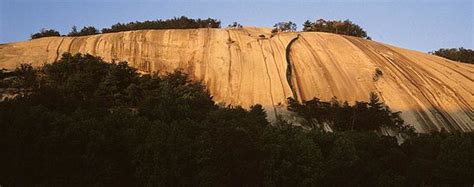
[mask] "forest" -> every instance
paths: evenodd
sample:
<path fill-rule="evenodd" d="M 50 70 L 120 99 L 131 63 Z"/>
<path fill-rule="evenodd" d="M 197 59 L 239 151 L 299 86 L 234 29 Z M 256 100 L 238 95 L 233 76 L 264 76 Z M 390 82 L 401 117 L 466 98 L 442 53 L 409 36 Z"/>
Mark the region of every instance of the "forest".
<path fill-rule="evenodd" d="M 152 29 L 150 30 L 169 29 L 185 29 L 208 28 L 221 28 L 221 21 L 213 18 L 201 19 L 194 19 L 183 16 L 179 17 L 175 17 L 170 19 L 164 19 L 129 22 L 130 23 L 117 23 L 108 28 L 104 28 L 100 30 L 92 26 L 85 26 L 79 30 L 74 25 L 71 30 L 66 36 L 80 36 L 93 35 L 103 33 L 109 33 L 138 30 L 145 30 Z M 371 39 L 363 28 L 349 20 L 339 21 L 341 20 L 329 20 L 319 19 L 314 22 L 307 21 L 303 23 L 303 32 L 326 32 L 354 36 L 369 39 Z M 272 33 L 281 32 L 296 32 L 297 27 L 295 23 L 290 21 L 288 22 L 278 22 L 273 27 Z M 59 32 L 53 29 L 43 29 L 38 32 L 31 35 L 31 39 L 54 36 L 60 36 Z M 234 22 L 227 27 L 230 28 L 242 28 L 242 25 L 236 22 Z"/>
<path fill-rule="evenodd" d="M 339 20 L 331 20 L 319 19 L 314 22 L 312 22 L 308 20 L 303 23 L 303 31 L 306 32 L 324 32 L 333 33 L 352 36 L 364 38 L 371 40 L 372 39 L 368 36 L 366 31 L 360 26 L 347 19 L 343 21 Z"/>
<path fill-rule="evenodd" d="M 431 54 L 439 56 L 455 61 L 471 64 L 474 64 L 474 50 L 468 49 L 461 47 L 459 48 L 442 48 L 438 50 L 429 53 Z"/>
<path fill-rule="evenodd" d="M 82 36 L 93 35 L 103 33 L 110 33 L 126 31 L 140 30 L 144 30 L 151 29 L 149 30 L 172 29 L 185 29 L 208 28 L 221 28 L 221 21 L 212 18 L 202 19 L 195 19 L 189 18 L 185 16 L 180 17 L 176 17 L 169 19 L 160 19 L 154 20 L 138 21 L 126 23 L 117 23 L 113 25 L 109 28 L 104 28 L 100 30 L 92 26 L 84 26 L 82 29 L 78 30 L 76 26 L 73 26 L 67 36 Z M 31 39 L 35 39 L 45 37 L 56 36 L 60 36 L 59 32 L 53 29 L 41 29 L 40 32 L 35 33 L 31 35 Z"/>
<path fill-rule="evenodd" d="M 4 186 L 235 186 L 471 186 L 474 182 L 474 133 L 447 132 L 443 131 L 426 134 L 419 134 L 410 129 L 400 118 L 398 112 L 392 111 L 380 101 L 375 94 L 371 94 L 369 102 L 357 102 L 353 105 L 340 101 L 322 101 L 316 98 L 302 102 L 288 98 L 288 109 L 307 121 L 300 126 L 281 120 L 270 124 L 261 105 L 251 106 L 247 109 L 237 106 L 221 106 L 216 104 L 203 83 L 192 81 L 183 71 L 159 74 L 140 74 L 125 62 L 106 62 L 100 58 L 89 55 L 65 53 L 59 61 L 36 68 L 24 63 L 14 71 L 0 70 L 0 87 L 17 90 L 16 97 L 6 98 L 0 102 L 0 145 L 2 149 L 0 156 L 0 184 Z M 380 128 L 389 128 L 404 135 L 404 140 L 401 144 L 396 137 L 383 135 Z M 324 130 L 323 124 L 330 124 L 334 131 Z"/>
<path fill-rule="evenodd" d="M 109 33 L 138 30 L 142 30 L 177 29 L 185 29 L 208 28 L 221 28 L 221 21 L 213 18 L 201 19 L 194 19 L 183 16 L 164 20 L 162 19 L 154 20 L 138 21 L 126 23 L 117 23 L 108 28 L 104 28 L 100 30 L 92 26 L 85 26 L 79 30 L 74 25 L 71 30 L 66 36 L 82 36 L 93 35 L 103 33 Z M 319 19 L 314 22 L 307 21 L 303 23 L 303 32 L 326 32 L 346 35 L 370 39 L 367 35 L 367 33 L 363 28 L 349 20 L 339 21 L 341 20 L 329 20 Z M 273 25 L 272 33 L 281 32 L 296 32 L 297 28 L 296 23 L 290 21 L 288 22 L 279 22 Z M 31 35 L 31 39 L 54 36 L 60 36 L 59 32 L 53 29 L 43 29 L 38 32 Z M 242 28 L 242 25 L 236 22 L 234 22 L 227 27 L 237 29 Z"/>
<path fill-rule="evenodd" d="M 185 29 L 208 28 L 221 28 L 221 21 L 213 18 L 201 19 L 200 18 L 196 19 L 189 18 L 185 16 L 177 17 L 169 19 L 164 19 L 129 22 L 130 23 L 117 23 L 108 28 L 104 28 L 100 30 L 92 26 L 86 26 L 79 30 L 74 25 L 71 30 L 66 36 L 84 36 L 97 34 L 139 30 L 145 30 L 149 29 L 153 30 L 166 29 Z M 303 23 L 303 32 L 326 32 L 359 37 L 369 39 L 371 39 L 363 28 L 349 20 L 339 21 L 341 20 L 329 20 L 319 19 L 314 22 L 307 21 Z M 290 21 L 288 22 L 278 22 L 273 27 L 272 33 L 281 32 L 296 32 L 296 23 Z M 53 29 L 43 29 L 38 32 L 31 35 L 31 39 L 54 36 L 60 36 L 59 32 Z M 228 28 L 242 28 L 242 25 L 234 21 Z"/>
<path fill-rule="evenodd" d="M 102 29 L 102 33 L 106 33 L 126 31 L 134 30 L 157 29 L 182 29 L 205 28 L 220 28 L 222 23 L 218 20 L 210 18 L 204 19 L 191 19 L 184 16 L 180 17 L 176 17 L 171 19 L 150 21 L 138 22 L 139 21 L 134 22 L 124 23 L 118 23 L 113 25 L 109 28 Z"/>

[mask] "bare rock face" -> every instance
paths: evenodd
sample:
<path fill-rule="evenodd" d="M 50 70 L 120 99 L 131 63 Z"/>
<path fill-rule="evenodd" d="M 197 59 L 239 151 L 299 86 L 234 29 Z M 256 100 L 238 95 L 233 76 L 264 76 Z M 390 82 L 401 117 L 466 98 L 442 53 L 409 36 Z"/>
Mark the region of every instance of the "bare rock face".
<path fill-rule="evenodd" d="M 217 102 L 248 107 L 254 104 L 263 104 L 272 119 L 283 109 L 289 96 L 302 101 L 317 97 L 323 100 L 329 100 L 334 97 L 352 102 L 367 100 L 370 92 L 375 92 L 394 111 L 401 111 L 403 119 L 422 133 L 443 128 L 449 131 L 472 131 L 474 127 L 474 81 L 474 65 L 464 64 L 427 54 L 354 37 L 315 32 L 270 34 L 270 29 L 258 28 L 245 28 L 243 29 L 200 29 L 178 30 L 152 30 L 134 31 L 78 37 L 50 37 L 21 42 L 0 45 L 0 68 L 12 69 L 23 63 L 30 63 L 37 66 L 57 60 L 63 52 L 78 53 L 87 53 L 101 57 L 107 61 L 128 61 L 130 65 L 144 72 L 169 72 L 180 68 L 194 79 L 204 82 Z"/>

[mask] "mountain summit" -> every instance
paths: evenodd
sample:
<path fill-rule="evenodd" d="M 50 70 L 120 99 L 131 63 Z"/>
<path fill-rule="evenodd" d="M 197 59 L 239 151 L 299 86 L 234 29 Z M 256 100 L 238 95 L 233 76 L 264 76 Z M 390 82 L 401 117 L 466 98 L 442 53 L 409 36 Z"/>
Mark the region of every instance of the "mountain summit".
<path fill-rule="evenodd" d="M 285 32 L 272 34 L 271 29 L 246 27 L 234 29 L 189 29 L 132 31 L 76 37 L 49 37 L 14 43 L 0 44 L 0 68 L 13 69 L 22 63 L 31 63 L 34 67 L 57 60 L 64 53 L 87 53 L 101 57 L 107 61 L 128 61 L 130 65 L 143 72 L 170 72 L 180 68 L 194 79 L 204 82 L 216 101 L 221 103 L 246 107 L 256 104 L 261 104 L 266 108 L 270 118 L 283 113 L 287 98 L 292 97 L 302 101 L 316 97 L 326 101 L 335 97 L 339 100 L 356 101 L 367 101 L 370 93 L 374 92 L 394 111 L 402 111 L 401 117 L 420 132 L 427 132 L 444 128 L 449 131 L 472 131 L 474 127 L 474 81 L 474 65 L 459 63 L 425 53 L 400 48 L 364 39 L 348 36 L 316 32 Z"/>

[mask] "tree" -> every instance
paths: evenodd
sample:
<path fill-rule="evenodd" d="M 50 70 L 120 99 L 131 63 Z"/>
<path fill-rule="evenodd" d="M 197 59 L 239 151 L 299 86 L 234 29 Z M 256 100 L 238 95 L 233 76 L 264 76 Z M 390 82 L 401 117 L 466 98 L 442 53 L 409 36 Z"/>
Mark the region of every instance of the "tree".
<path fill-rule="evenodd" d="M 371 93 L 369 97 L 369 102 L 357 101 L 351 107 L 346 101 L 343 105 L 335 98 L 330 102 L 326 102 L 322 101 L 317 98 L 300 103 L 292 98 L 288 98 L 288 110 L 296 113 L 305 119 L 306 125 L 310 128 L 324 128 L 325 125 L 329 125 L 333 131 L 345 131 L 349 130 L 368 131 L 375 131 L 379 130 L 383 127 L 389 128 L 400 132 L 401 133 L 410 133 L 412 129 L 407 125 L 404 122 L 400 117 L 399 112 L 392 112 L 384 103 L 380 101 L 378 97 L 375 93 Z"/>
<path fill-rule="evenodd" d="M 401 186 L 467 186 L 473 183 L 474 133 L 445 133 L 419 134 L 409 137 L 400 146 L 395 138 L 375 132 L 373 124 L 364 124 L 379 119 L 377 115 L 393 115 L 375 94 L 371 94 L 368 102 L 357 102 L 353 105 L 333 99 L 327 103 L 316 98 L 302 103 L 289 99 L 291 110 L 312 121 L 315 126 L 325 123 L 337 128 L 332 133 L 319 128 L 308 128 L 282 121 L 270 125 L 263 107 L 257 104 L 247 109 L 237 106 L 219 106 L 212 101 L 212 97 L 202 83 L 193 81 L 183 72 L 177 71 L 159 75 L 153 74 L 141 75 L 125 62 L 106 62 L 95 56 L 65 54 L 58 61 L 35 69 L 30 65 L 23 65 L 8 75 L 33 80 L 42 84 L 31 89 L 28 84 L 20 84 L 19 88 L 30 91 L 12 98 L 0 101 L 0 181 L 8 186 L 237 186 Z"/>
<path fill-rule="evenodd" d="M 474 136 L 470 136 L 469 134 L 461 134 L 457 133 L 450 136 L 443 140 L 440 146 L 439 154 L 436 161 L 438 166 L 436 169 L 435 174 L 443 183 L 448 184 L 455 184 L 458 186 L 468 186 L 474 184 L 474 162 L 470 158 L 474 157 Z"/>
<path fill-rule="evenodd" d="M 29 89 L 35 89 L 38 85 L 38 79 L 37 70 L 33 68 L 31 64 L 21 64 L 20 66 L 15 69 L 14 74 L 15 74 L 20 78 L 21 82 L 21 87 Z"/>
<path fill-rule="evenodd" d="M 87 26 L 83 27 L 79 32 L 76 26 L 73 26 L 71 30 L 66 36 L 82 36 L 93 35 L 101 33 L 107 33 L 127 31 L 135 30 L 158 29 L 181 29 L 204 28 L 221 28 L 221 21 L 216 19 L 210 18 L 205 19 L 197 18 L 199 19 L 194 19 L 183 16 L 179 17 L 176 17 L 169 19 L 147 20 L 142 22 L 138 21 L 126 23 L 117 23 L 113 25 L 109 28 L 104 28 L 100 31 L 92 26 Z M 53 36 L 60 36 L 59 32 L 52 30 L 43 29 L 38 33 L 32 34 L 31 37 L 33 39 L 44 37 Z M 241 28 L 243 26 L 234 21 L 233 25 L 228 25 L 234 28 Z"/>
<path fill-rule="evenodd" d="M 474 64 L 474 51 L 470 49 L 467 49 L 462 47 L 460 48 L 446 48 L 448 49 L 442 48 L 436 51 L 431 52 L 429 53 L 435 55 L 439 56 L 455 61 L 467 63 L 472 64 Z"/>
<path fill-rule="evenodd" d="M 264 141 L 262 147 L 264 158 L 261 165 L 263 171 L 265 186 L 276 186 L 280 185 L 285 186 L 311 186 L 318 185 L 323 176 L 324 172 L 323 162 L 324 158 L 319 147 L 303 129 L 282 121 L 275 124 L 274 128 L 267 128 L 264 135 Z"/>
<path fill-rule="evenodd" d="M 87 26 L 87 27 L 82 28 L 80 32 L 81 35 L 90 35 L 99 34 L 99 32 L 95 27 L 91 26 Z"/>
<path fill-rule="evenodd" d="M 60 33 L 57 31 L 53 29 L 46 29 L 44 28 L 40 30 L 40 32 L 32 34 L 31 35 L 31 39 L 35 39 L 44 37 L 59 36 L 60 36 Z"/>
<path fill-rule="evenodd" d="M 118 23 L 113 25 L 109 28 L 102 29 L 102 33 L 106 33 L 126 31 L 134 30 L 155 29 L 180 29 L 203 28 L 221 28 L 221 21 L 214 19 L 210 18 L 204 19 L 194 19 L 183 16 L 180 17 L 175 17 L 171 19 L 147 20 L 148 21 L 138 22 L 140 21 L 125 23 Z"/>
<path fill-rule="evenodd" d="M 275 28 L 272 31 L 272 33 L 279 32 L 295 32 L 297 28 L 296 24 L 290 21 L 288 22 L 282 22 L 276 23 L 273 27 Z"/>
<path fill-rule="evenodd" d="M 312 27 L 312 23 L 308 20 L 306 20 L 303 24 L 303 31 L 310 31 Z"/>
<path fill-rule="evenodd" d="M 79 34 L 78 30 L 77 32 L 77 28 L 74 24 L 74 27 L 73 25 L 70 33 L 68 33 L 68 36 L 78 36 Z"/>
<path fill-rule="evenodd" d="M 147 153 L 156 151 L 163 159 L 155 165 L 158 173 L 166 172 L 162 166 L 175 156 L 188 152 L 191 157 L 181 157 L 185 160 L 194 156 L 198 151 L 190 148 L 197 144 L 188 144 L 195 141 L 200 128 L 190 128 L 186 124 L 197 124 L 205 118 L 211 110 L 217 110 L 210 96 L 199 83 L 192 82 L 182 73 L 173 73 L 163 76 L 141 76 L 124 62 L 110 64 L 90 55 L 78 55 L 64 54 L 60 60 L 36 70 L 25 64 L 15 71 L 19 76 L 27 78 L 43 75 L 44 85 L 28 93 L 10 100 L 0 102 L 0 144 L 5 150 L 1 156 L 0 180 L 7 184 L 15 184 L 24 186 L 37 185 L 120 185 L 145 184 L 148 179 L 137 178 L 142 181 L 137 182 L 135 176 L 154 176 L 156 172 L 144 173 L 137 170 L 147 169 L 138 162 L 146 161 Z M 172 134 L 168 138 L 176 136 L 183 142 L 183 148 L 173 154 L 169 151 L 158 152 L 166 148 L 175 147 L 181 143 L 152 135 L 157 132 L 150 127 L 160 130 L 160 134 Z M 183 173 L 175 172 L 177 178 L 185 179 L 186 173 L 193 170 L 184 168 Z M 151 114 L 146 113 L 146 106 L 161 106 Z M 156 140 L 160 144 L 171 142 L 171 147 L 153 146 Z M 179 171 L 179 167 L 170 164 L 170 171 Z M 182 131 L 175 131 L 171 129 L 183 124 Z M 177 160 L 184 166 L 193 163 Z M 176 179 L 165 177 L 169 183 Z M 132 93 L 136 102 L 130 102 Z M 190 141 L 181 138 L 184 133 Z M 143 155 L 139 154 L 142 149 L 147 151 Z M 164 128 L 154 128 L 160 125 Z M 145 138 L 151 138 L 148 142 Z"/>
<path fill-rule="evenodd" d="M 340 21 L 342 20 L 329 20 L 319 19 L 314 22 L 310 22 L 309 20 L 305 21 L 303 25 L 303 31 L 308 32 L 326 32 L 346 35 L 359 37 L 368 39 L 372 38 L 368 37 L 366 31 L 363 29 L 358 25 L 348 20 Z"/>
<path fill-rule="evenodd" d="M 99 34 L 100 32 L 95 27 L 91 26 L 87 26 L 83 27 L 78 33 L 76 26 L 74 26 L 73 25 L 72 30 L 69 34 L 68 32 L 68 36 L 83 36 Z"/>
<path fill-rule="evenodd" d="M 351 175 L 352 172 L 354 172 L 354 167 L 360 159 L 356 152 L 357 150 L 352 140 L 346 137 L 342 136 L 343 137 L 339 137 L 334 141 L 333 146 L 329 153 L 328 159 L 324 166 L 327 170 L 323 177 L 327 179 L 328 183 L 324 186 L 343 186 L 350 185 L 352 180 L 348 180 L 345 176 Z"/>

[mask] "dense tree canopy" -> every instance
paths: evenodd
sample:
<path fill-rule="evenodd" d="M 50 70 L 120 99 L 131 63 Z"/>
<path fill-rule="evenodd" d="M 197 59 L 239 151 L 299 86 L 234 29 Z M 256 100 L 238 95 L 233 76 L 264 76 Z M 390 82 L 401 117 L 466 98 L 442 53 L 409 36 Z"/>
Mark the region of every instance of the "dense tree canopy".
<path fill-rule="evenodd" d="M 124 23 L 118 23 L 111 26 L 111 28 L 106 28 L 102 29 L 102 33 L 106 33 L 126 31 L 134 30 L 155 29 L 180 29 L 203 28 L 220 28 L 222 23 L 218 20 L 210 18 L 204 19 L 193 19 L 183 16 L 177 17 L 170 19 L 162 20 L 162 19 L 151 21 L 138 22 L 138 21 L 134 22 Z"/>
<path fill-rule="evenodd" d="M 335 119 L 331 115 L 324 117 L 305 109 L 313 108 L 320 113 L 334 112 L 358 118 L 353 130 L 348 122 L 340 121 L 336 127 L 343 130 L 330 133 L 317 128 L 309 129 L 279 121 L 272 125 L 267 121 L 265 112 L 260 105 L 251 106 L 248 110 L 238 107 L 220 107 L 213 102 L 204 85 L 192 81 L 183 73 L 179 71 L 161 75 L 140 75 L 125 62 L 106 63 L 99 58 L 88 55 L 74 55 L 66 54 L 58 61 L 36 69 L 24 64 L 13 72 L 1 71 L 2 88 L 23 88 L 23 94 L 0 102 L 0 167 L 0 182 L 6 186 L 233 186 L 433 186 L 468 186 L 474 184 L 474 146 L 474 133 L 459 134 L 437 133 L 430 135 L 414 135 L 400 145 L 394 137 L 383 136 L 373 130 L 380 125 L 365 122 L 371 119 L 385 126 L 394 124 L 384 115 L 391 114 L 373 95 L 371 102 L 352 106 L 326 103 L 316 100 L 291 105 L 296 111 L 309 119 L 316 119 L 316 123 Z M 343 113 L 345 109 L 362 114 Z"/>
<path fill-rule="evenodd" d="M 95 27 L 91 26 L 87 26 L 83 27 L 80 31 L 77 31 L 77 27 L 73 25 L 72 30 L 67 36 L 82 36 L 98 34 L 101 33 Z"/>
<path fill-rule="evenodd" d="M 451 60 L 456 61 L 472 64 L 474 64 L 474 51 L 470 49 L 466 49 L 462 47 L 460 48 L 446 48 L 448 49 L 443 48 L 429 53 L 446 58 Z"/>
<path fill-rule="evenodd" d="M 308 32 L 326 32 L 346 35 L 359 37 L 364 38 L 370 39 L 372 38 L 368 37 L 366 31 L 358 25 L 348 20 L 340 21 L 342 20 L 329 20 L 319 19 L 318 21 L 312 22 L 308 20 L 303 24 L 303 31 Z"/>
<path fill-rule="evenodd" d="M 53 29 L 44 29 L 44 28 L 40 30 L 41 31 L 33 34 L 31 34 L 31 39 L 35 39 L 44 37 L 59 36 L 60 36 L 60 33 L 57 31 Z"/>
<path fill-rule="evenodd" d="M 328 125 L 328 128 L 334 131 L 346 131 L 350 130 L 363 131 L 377 131 L 383 129 L 389 129 L 405 133 L 412 133 L 415 131 L 409 125 L 405 125 L 400 116 L 400 112 L 392 112 L 389 107 L 379 100 L 378 96 L 374 93 L 370 93 L 369 102 L 358 101 L 352 106 L 345 102 L 338 101 L 336 98 L 329 102 L 322 101 L 317 98 L 307 101 L 305 101 L 301 104 L 292 98 L 288 98 L 288 109 L 303 117 L 310 128 L 319 128 L 324 129 L 324 124 Z"/>
<path fill-rule="evenodd" d="M 109 28 L 103 28 L 101 31 L 92 26 L 87 26 L 83 27 L 79 32 L 76 26 L 73 26 L 71 30 L 66 36 L 80 36 L 93 35 L 101 33 L 109 33 L 127 31 L 137 30 L 158 29 L 184 29 L 207 28 L 221 28 L 221 21 L 213 18 L 201 19 L 200 18 L 196 19 L 189 18 L 185 16 L 176 17 L 169 19 L 163 19 L 142 21 L 138 21 L 126 23 L 117 23 L 113 25 Z M 31 39 L 52 36 L 61 36 L 59 32 L 52 29 L 43 29 L 39 32 L 31 35 Z M 234 26 L 237 28 L 243 27 L 239 24 Z M 233 24 L 237 24 L 236 22 Z"/>

